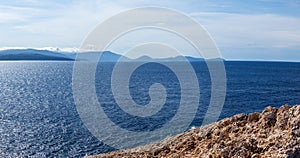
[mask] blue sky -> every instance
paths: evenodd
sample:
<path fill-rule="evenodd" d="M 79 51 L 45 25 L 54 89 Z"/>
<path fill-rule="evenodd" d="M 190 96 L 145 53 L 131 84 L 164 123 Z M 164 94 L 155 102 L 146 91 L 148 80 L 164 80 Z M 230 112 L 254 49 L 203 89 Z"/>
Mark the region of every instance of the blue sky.
<path fill-rule="evenodd" d="M 260 60 L 277 60 L 300 61 L 300 1 L 292 0 L 253 0 L 249 1 L 231 0 L 226 1 L 214 0 L 189 0 L 185 1 L 175 0 L 121 0 L 91 0 L 87 1 L 79 0 L 51 0 L 46 0 L 42 1 L 38 0 L 12 0 L 8 1 L 4 0 L 0 0 L 0 49 L 15 47 L 45 48 L 56 47 L 66 50 L 72 50 L 80 47 L 81 43 L 90 31 L 94 29 L 97 25 L 109 17 L 122 11 L 137 7 L 155 6 L 174 9 L 182 12 L 190 16 L 205 27 L 217 44 L 223 57 L 227 59 Z"/>

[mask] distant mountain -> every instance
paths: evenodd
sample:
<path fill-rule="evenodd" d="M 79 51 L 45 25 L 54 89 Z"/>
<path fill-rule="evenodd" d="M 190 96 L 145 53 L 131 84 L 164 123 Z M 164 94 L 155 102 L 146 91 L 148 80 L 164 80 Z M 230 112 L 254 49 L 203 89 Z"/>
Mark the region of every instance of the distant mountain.
<path fill-rule="evenodd" d="M 224 61 L 224 59 L 220 58 L 207 59 L 201 58 L 197 58 L 189 56 L 180 56 L 165 58 L 160 58 L 156 59 L 156 58 L 154 59 L 148 56 L 142 56 L 136 59 L 130 59 L 130 61 L 135 61 L 146 62 L 144 61 L 153 62 L 157 61 L 162 62 L 184 62 L 182 61 L 196 62 L 213 61 Z"/>
<path fill-rule="evenodd" d="M 4 50 L 0 51 L 0 60 L 71 60 L 90 61 L 94 61 L 99 58 L 99 57 L 101 53 L 101 61 L 109 62 L 113 62 L 118 61 L 118 59 L 122 56 L 109 51 L 99 52 L 92 52 L 72 53 L 60 52 L 59 50 L 55 51 L 56 50 L 46 50 L 26 49 L 7 49 L 9 50 Z M 128 60 L 128 58 L 124 57 L 125 60 Z"/>
<path fill-rule="evenodd" d="M 108 51 L 105 51 L 103 52 L 85 52 L 77 53 L 76 56 L 76 60 L 83 61 L 98 61 L 99 56 L 100 57 L 100 61 L 105 62 L 117 62 L 122 56 L 125 61 L 126 61 L 130 60 L 128 58 L 118 54 Z"/>
<path fill-rule="evenodd" d="M 4 50 L 0 51 L 0 60 L 73 60 L 75 59 L 70 56 L 66 55 L 65 53 L 61 53 L 52 51 L 44 50 L 26 49 L 12 49 L 8 50 Z"/>
<path fill-rule="evenodd" d="M 225 59 L 220 58 L 204 60 L 203 58 L 198 58 L 187 56 L 180 56 L 165 58 L 154 58 L 154 59 L 148 56 L 142 56 L 136 59 L 131 59 L 126 57 L 109 51 L 105 51 L 101 52 L 100 51 L 90 52 L 71 53 L 61 52 L 59 49 L 55 50 L 47 50 L 25 49 L 10 49 L 8 50 L 4 50 L 0 51 L 0 60 L 66 60 L 71 61 L 75 60 L 82 61 L 94 61 L 98 62 L 98 58 L 99 58 L 101 54 L 100 62 L 116 62 L 122 57 L 123 57 L 122 61 L 129 62 L 180 62 L 188 60 L 188 61 L 192 62 L 215 61 L 222 61 Z"/>
<path fill-rule="evenodd" d="M 204 59 L 202 58 L 196 58 L 188 56 L 184 57 L 185 56 L 179 56 L 167 58 L 152 58 L 148 56 L 142 56 L 138 58 L 134 59 L 131 59 L 121 55 L 109 51 L 105 51 L 103 52 L 89 52 L 77 53 L 77 57 L 76 60 L 89 61 L 94 61 L 98 59 L 100 55 L 100 53 L 102 53 L 100 61 L 105 62 L 116 62 L 122 57 L 123 57 L 122 61 L 129 62 L 176 62 L 174 61 L 179 62 L 185 61 L 187 60 L 191 62 L 195 62 L 204 61 Z"/>
<path fill-rule="evenodd" d="M 142 56 L 136 59 L 132 59 L 130 60 L 143 61 L 151 61 L 156 60 L 150 57 L 145 55 L 146 56 Z"/>

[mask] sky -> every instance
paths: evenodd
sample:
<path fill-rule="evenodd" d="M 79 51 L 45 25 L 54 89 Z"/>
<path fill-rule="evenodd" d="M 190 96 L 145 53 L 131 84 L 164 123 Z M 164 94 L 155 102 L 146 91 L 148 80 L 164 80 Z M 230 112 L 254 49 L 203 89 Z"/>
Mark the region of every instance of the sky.
<path fill-rule="evenodd" d="M 300 1 L 294 0 L 253 0 L 249 1 L 233 0 L 222 1 L 218 0 L 123 0 L 43 0 L 12 0 L 8 1 L 4 0 L 0 0 L 0 49 L 17 48 L 32 48 L 47 49 L 58 48 L 65 51 L 71 51 L 78 50 L 86 37 L 97 25 L 114 15 L 123 11 L 139 7 L 160 7 L 174 9 L 187 15 L 202 25 L 209 33 L 219 49 L 222 57 L 233 60 L 265 60 L 300 61 Z M 126 49 L 124 45 L 117 45 L 111 50 L 118 52 Z M 183 53 L 186 55 L 191 55 L 188 49 Z"/>

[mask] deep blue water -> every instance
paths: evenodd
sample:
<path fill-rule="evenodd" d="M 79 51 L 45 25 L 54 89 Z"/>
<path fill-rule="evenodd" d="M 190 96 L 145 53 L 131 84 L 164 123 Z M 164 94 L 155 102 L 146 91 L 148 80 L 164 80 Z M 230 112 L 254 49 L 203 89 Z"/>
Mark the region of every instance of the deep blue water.
<path fill-rule="evenodd" d="M 0 62 L 0 153 L 0 157 L 24 157 L 28 156 L 39 157 L 79 157 L 116 150 L 104 144 L 95 138 L 83 124 L 76 110 L 72 93 L 72 78 L 73 62 L 24 62 L 21 61 L 17 62 Z M 278 107 L 283 104 L 288 104 L 292 105 L 300 103 L 300 63 L 276 62 L 232 62 L 226 61 L 225 64 L 227 79 L 227 89 L 225 103 L 219 119 L 231 116 L 238 113 L 250 113 L 256 111 L 260 111 L 265 107 L 269 105 Z M 96 82 L 96 88 L 99 101 L 105 103 L 101 106 L 113 122 L 126 129 L 136 131 L 150 131 L 159 128 L 165 123 L 174 115 L 174 110 L 179 106 L 177 104 L 180 99 L 180 87 L 177 79 L 170 69 L 161 65 L 152 63 L 139 68 L 133 74 L 130 80 L 130 93 L 134 101 L 142 106 L 150 102 L 150 98 L 148 92 L 149 87 L 154 83 L 158 82 L 164 85 L 168 95 L 163 109 L 154 116 L 137 120 L 136 117 L 131 116 L 121 111 L 112 97 L 111 91 L 109 87 L 110 83 L 110 74 L 113 67 L 111 63 L 101 64 L 97 69 Z M 211 83 L 209 73 L 205 63 L 192 63 L 197 74 L 199 85 L 201 92 L 197 114 L 194 120 L 190 126 L 200 126 L 209 103 Z"/>

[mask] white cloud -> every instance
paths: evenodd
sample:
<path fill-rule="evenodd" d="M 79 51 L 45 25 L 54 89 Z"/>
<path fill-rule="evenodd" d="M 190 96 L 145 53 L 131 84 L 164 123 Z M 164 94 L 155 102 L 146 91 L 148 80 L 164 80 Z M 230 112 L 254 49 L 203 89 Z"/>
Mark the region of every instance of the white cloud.
<path fill-rule="evenodd" d="M 300 40 L 300 18 L 290 17 L 272 14 L 240 14 L 218 13 L 194 13 L 190 15 L 197 19 L 200 23 L 206 27 L 216 41 L 220 47 L 234 47 L 238 48 L 242 47 L 247 48 L 287 48 L 292 47 L 299 46 Z"/>
<path fill-rule="evenodd" d="M 11 26 L 4 31 L 5 28 L 2 28 L 0 40 L 2 44 L 9 43 L 21 44 L 29 45 L 30 43 L 26 37 L 31 37 L 32 43 L 42 46 L 79 46 L 81 42 L 84 38 L 97 24 L 113 15 L 133 6 L 134 2 L 128 3 L 121 2 L 117 3 L 108 1 L 89 1 L 89 3 L 81 1 L 75 1 L 68 5 L 46 2 L 43 3 L 38 1 L 31 0 L 27 2 L 33 7 L 26 6 L 22 7 L 0 5 L 0 22 Z M 272 14 L 237 14 L 223 13 L 200 12 L 189 14 L 193 17 L 209 31 L 220 47 L 235 47 L 239 46 L 244 47 L 276 47 L 280 48 L 291 47 L 299 44 L 300 38 L 300 30 L 298 29 L 300 25 L 300 19 L 292 17 L 288 17 Z M 20 36 L 20 38 L 12 37 L 11 31 Z M 46 37 L 46 39 L 41 40 L 41 37 Z M 35 6 L 43 6 L 38 8 Z M 141 3 L 136 4 L 140 5 Z"/>
<path fill-rule="evenodd" d="M 6 13 L 0 13 L 0 24 L 11 22 L 23 20 L 24 18 L 24 16 L 18 14 Z"/>
<path fill-rule="evenodd" d="M 82 41 L 87 35 L 93 29 L 100 23 L 111 16 L 130 8 L 142 6 L 170 6 L 175 9 L 188 11 L 189 7 L 194 9 L 188 2 L 172 1 L 157 2 L 147 1 L 139 1 L 135 0 L 131 1 L 102 1 L 104 0 L 84 1 L 56 2 L 50 1 L 27 0 L 21 4 L 9 5 L 4 3 L 0 5 L 0 46 L 46 47 L 50 46 L 55 47 L 64 47 L 68 48 L 79 47 Z M 214 12 L 197 12 L 189 14 L 207 29 L 220 48 L 226 58 L 226 52 L 234 49 L 238 50 L 245 49 L 249 52 L 258 48 L 267 49 L 278 49 L 283 51 L 286 49 L 299 49 L 300 37 L 300 19 L 295 16 L 291 17 L 277 14 L 245 14 Z M 204 8 L 208 6 L 203 3 Z"/>
<path fill-rule="evenodd" d="M 62 47 L 79 47 L 85 36 L 100 22 L 112 15 L 124 9 L 118 5 L 111 3 L 99 3 L 102 1 L 95 1 L 91 3 L 86 3 L 82 1 L 74 1 L 73 3 L 66 5 L 59 5 L 55 3 L 37 4 L 40 6 L 44 6 L 37 9 L 34 7 L 13 7 L 16 8 L 12 10 L 6 9 L 5 11 L 1 10 L 0 13 L 0 19 L 6 26 L 0 26 L 1 37 L 0 42 L 3 46 L 9 46 L 13 44 L 18 46 L 33 47 L 55 46 Z M 10 8 L 13 6 L 2 6 L 2 8 Z"/>
<path fill-rule="evenodd" d="M 60 52 L 71 53 L 78 52 L 79 50 L 79 49 L 75 47 L 65 48 L 49 47 L 34 47 L 36 48 L 28 47 L 0 47 L 0 51 L 14 49 L 18 50 L 23 49 L 32 49 L 41 50 L 56 51 Z"/>

